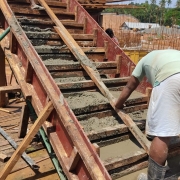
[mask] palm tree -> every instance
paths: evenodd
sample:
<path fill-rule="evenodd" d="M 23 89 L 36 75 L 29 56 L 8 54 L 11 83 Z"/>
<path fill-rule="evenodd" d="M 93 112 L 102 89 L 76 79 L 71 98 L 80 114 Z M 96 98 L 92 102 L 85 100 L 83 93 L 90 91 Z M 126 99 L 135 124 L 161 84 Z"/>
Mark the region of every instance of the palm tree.
<path fill-rule="evenodd" d="M 160 20 L 160 25 L 162 25 L 162 21 L 164 20 L 164 14 L 165 8 L 166 0 L 160 0 L 159 4 L 160 6 L 161 13 Z"/>
<path fill-rule="evenodd" d="M 153 19 L 155 12 L 156 0 L 150 0 L 150 10 L 149 23 L 153 21 Z"/>
<path fill-rule="evenodd" d="M 172 2 L 172 0 L 167 0 L 168 8 Z"/>
<path fill-rule="evenodd" d="M 177 0 L 176 5 L 177 8 L 180 8 L 180 0 Z"/>

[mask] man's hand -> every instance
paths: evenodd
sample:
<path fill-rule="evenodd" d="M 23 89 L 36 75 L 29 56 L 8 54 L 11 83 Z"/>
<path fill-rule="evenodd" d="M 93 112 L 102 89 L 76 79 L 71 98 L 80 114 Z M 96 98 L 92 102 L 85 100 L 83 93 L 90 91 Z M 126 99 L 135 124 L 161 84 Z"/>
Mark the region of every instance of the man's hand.
<path fill-rule="evenodd" d="M 118 103 L 117 105 L 117 100 L 115 106 L 117 109 L 124 109 L 122 108 L 126 107 L 125 103 L 120 105 L 120 107 Z"/>
<path fill-rule="evenodd" d="M 124 106 L 125 101 L 126 101 L 132 92 L 136 89 L 140 82 L 139 81 L 136 77 L 132 76 L 131 77 L 128 82 L 126 86 L 124 88 L 117 101 L 116 102 L 115 107 L 118 109 L 122 109 Z"/>

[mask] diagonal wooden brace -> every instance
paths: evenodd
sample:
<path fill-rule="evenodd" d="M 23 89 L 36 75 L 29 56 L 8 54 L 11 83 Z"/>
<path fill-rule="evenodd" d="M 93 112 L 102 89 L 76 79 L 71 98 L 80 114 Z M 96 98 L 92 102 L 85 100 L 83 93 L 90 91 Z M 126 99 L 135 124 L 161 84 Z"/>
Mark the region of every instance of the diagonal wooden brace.
<path fill-rule="evenodd" d="M 8 175 L 11 171 L 14 166 L 17 162 L 19 158 L 20 158 L 22 154 L 26 149 L 28 145 L 29 145 L 33 138 L 36 134 L 44 122 L 48 117 L 52 111 L 53 110 L 53 106 L 51 102 L 48 102 L 48 103 L 43 110 L 39 115 L 39 116 L 31 128 L 29 132 L 23 140 L 16 150 L 13 154 L 12 156 L 3 169 L 0 173 L 0 178 L 1 180 L 5 180 Z"/>
<path fill-rule="evenodd" d="M 111 105 L 129 129 L 138 141 L 146 151 L 148 153 L 149 153 L 150 143 L 145 136 L 140 130 L 130 117 L 126 115 L 119 110 L 115 108 L 115 102 L 116 100 L 102 81 L 100 76 L 99 73 L 96 68 L 88 58 L 73 38 L 60 21 L 52 11 L 47 5 L 44 0 L 39 0 L 40 4 L 44 7 L 45 7 L 46 11 L 56 25 L 56 27 L 54 27 L 56 31 L 60 36 L 66 44 L 70 50 L 76 58 L 81 64 L 84 69 L 88 74 L 94 82 L 101 92 L 109 101 Z"/>
<path fill-rule="evenodd" d="M 54 28 L 64 41 L 73 54 L 81 64 L 84 69 L 88 74 L 104 96 L 108 99 L 110 103 L 113 108 L 117 113 L 119 116 L 127 126 L 131 132 L 137 140 L 142 146 L 146 151 L 148 153 L 149 153 L 150 143 L 143 133 L 141 131 L 130 117 L 126 114 L 115 108 L 115 104 L 116 100 L 110 92 L 106 86 L 103 82 L 95 66 L 92 65 L 92 63 L 85 54 L 76 42 L 62 24 L 60 25 L 61 21 L 56 24 L 59 26 Z"/>

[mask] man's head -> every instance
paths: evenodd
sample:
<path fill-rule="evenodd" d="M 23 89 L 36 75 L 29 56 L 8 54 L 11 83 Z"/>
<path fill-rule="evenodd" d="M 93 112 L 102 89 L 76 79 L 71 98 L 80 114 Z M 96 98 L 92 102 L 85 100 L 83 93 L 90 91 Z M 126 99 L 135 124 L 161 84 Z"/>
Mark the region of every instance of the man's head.
<path fill-rule="evenodd" d="M 114 34 L 112 29 L 110 28 L 109 28 L 104 31 L 112 38 L 114 37 Z"/>

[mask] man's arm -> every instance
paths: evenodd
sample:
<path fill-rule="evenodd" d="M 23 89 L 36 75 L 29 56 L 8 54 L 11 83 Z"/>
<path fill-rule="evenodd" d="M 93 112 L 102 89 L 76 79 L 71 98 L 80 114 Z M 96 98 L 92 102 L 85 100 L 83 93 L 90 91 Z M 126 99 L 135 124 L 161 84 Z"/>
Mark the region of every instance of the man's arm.
<path fill-rule="evenodd" d="M 135 89 L 136 89 L 140 82 L 139 81 L 136 77 L 132 76 L 131 77 L 128 82 L 126 86 L 124 88 L 117 101 L 115 105 L 116 108 L 121 109 L 123 108 L 123 105 L 124 103 Z"/>

